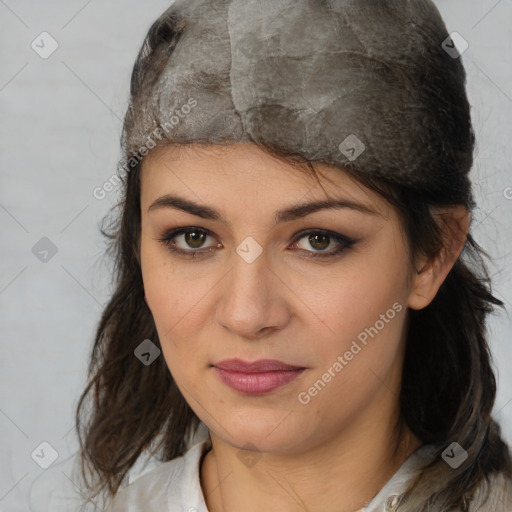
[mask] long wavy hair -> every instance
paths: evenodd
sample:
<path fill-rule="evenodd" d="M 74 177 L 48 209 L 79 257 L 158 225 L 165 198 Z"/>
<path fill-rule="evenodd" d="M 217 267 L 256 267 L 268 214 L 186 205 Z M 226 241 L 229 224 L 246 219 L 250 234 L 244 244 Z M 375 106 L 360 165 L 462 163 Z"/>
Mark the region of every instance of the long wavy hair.
<path fill-rule="evenodd" d="M 134 355 L 134 350 L 145 338 L 160 346 L 154 320 L 145 300 L 139 253 L 141 229 L 140 198 L 141 159 L 135 161 L 129 138 L 140 128 L 140 117 L 148 115 L 148 99 L 179 42 L 191 27 L 188 19 L 178 8 L 170 7 L 151 27 L 136 60 L 132 74 L 130 103 L 124 122 L 122 142 L 124 166 L 131 161 L 129 172 L 121 176 L 122 196 L 101 231 L 109 243 L 106 253 L 113 261 L 113 292 L 99 320 L 89 363 L 88 382 L 76 408 L 76 426 L 80 443 L 79 460 L 87 497 L 90 501 L 102 494 L 108 500 L 126 481 L 129 472 L 141 455 L 147 453 L 165 462 L 184 454 L 190 437 L 201 423 L 180 392 L 162 356 L 146 367 Z M 401 421 L 425 444 L 432 444 L 436 450 L 434 460 L 422 469 L 401 499 L 398 510 L 405 512 L 468 510 L 490 498 L 501 511 L 511 503 L 512 455 L 492 414 L 497 389 L 486 333 L 486 316 L 504 303 L 492 294 L 491 283 L 484 259 L 489 257 L 469 232 L 463 250 L 430 305 L 420 310 L 408 310 L 406 350 L 400 396 Z M 401 132 L 415 132 L 423 143 L 400 149 L 410 161 L 421 161 L 426 173 L 441 170 L 430 189 L 418 187 L 389 175 L 371 175 L 363 158 L 342 168 L 363 185 L 383 196 L 397 210 L 408 240 L 411 262 L 420 254 L 435 258 L 446 242 L 446 231 L 434 212 L 445 206 L 462 204 L 472 211 L 475 206 L 468 174 L 472 166 L 475 139 L 465 87 L 466 75 L 460 60 L 449 57 L 439 45 L 449 35 L 435 6 L 428 0 L 407 3 L 409 12 L 403 15 L 404 2 L 379 1 L 401 24 L 409 25 L 411 12 L 422 13 L 413 30 L 425 42 L 421 50 L 411 44 L 400 64 L 402 72 L 395 75 L 396 86 L 413 89 L 425 112 L 420 123 L 417 116 L 404 116 L 398 124 L 387 124 L 388 141 L 401 140 Z M 274 156 L 295 164 L 298 170 L 319 179 L 309 154 L 297 146 L 253 133 L 249 140 Z M 203 72 L 194 82 L 195 96 L 203 93 L 221 97 L 229 87 L 229 76 L 221 71 L 205 76 Z M 178 139 L 170 134 L 156 144 L 229 144 L 238 142 L 231 137 L 217 138 L 209 133 L 182 133 Z M 452 470 L 440 455 L 454 441 L 468 452 L 467 462 Z M 350 106 L 369 125 L 385 120 L 372 117 L 365 108 L 367 98 L 361 93 Z M 357 62 L 357 80 L 364 71 L 375 73 L 375 66 L 362 57 Z M 378 57 L 390 67 L 397 66 L 388 50 Z M 348 20 L 357 7 L 346 1 L 345 14 Z M 365 42 L 375 56 L 379 40 Z M 278 118 L 268 117 L 268 123 L 278 123 L 273 133 L 281 132 Z M 327 158 L 317 158 L 325 163 L 333 163 Z"/>

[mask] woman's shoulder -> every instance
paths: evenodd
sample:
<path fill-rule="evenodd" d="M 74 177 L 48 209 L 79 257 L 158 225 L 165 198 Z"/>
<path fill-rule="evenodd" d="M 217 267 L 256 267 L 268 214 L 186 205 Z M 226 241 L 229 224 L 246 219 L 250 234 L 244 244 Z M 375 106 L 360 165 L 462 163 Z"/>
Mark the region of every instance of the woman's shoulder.
<path fill-rule="evenodd" d="M 109 504 L 105 512 L 147 512 L 178 509 L 191 510 L 198 512 L 207 512 L 200 485 L 199 472 L 199 466 L 202 455 L 209 449 L 210 443 L 208 439 L 203 439 L 192 445 L 184 455 L 175 459 L 162 463 L 155 468 L 137 478 L 127 486 L 120 488 Z"/>

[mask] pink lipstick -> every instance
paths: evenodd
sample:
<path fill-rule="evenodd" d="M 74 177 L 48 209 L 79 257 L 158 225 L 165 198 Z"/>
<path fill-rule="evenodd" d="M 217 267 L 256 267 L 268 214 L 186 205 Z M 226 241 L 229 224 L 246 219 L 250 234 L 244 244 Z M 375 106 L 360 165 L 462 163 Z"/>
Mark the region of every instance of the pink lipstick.
<path fill-rule="evenodd" d="M 258 394 L 267 393 L 290 382 L 299 376 L 306 368 L 289 365 L 277 360 L 261 360 L 253 362 L 246 362 L 239 359 L 230 359 L 219 362 L 213 365 L 218 375 L 225 384 L 236 391 L 249 394 Z"/>

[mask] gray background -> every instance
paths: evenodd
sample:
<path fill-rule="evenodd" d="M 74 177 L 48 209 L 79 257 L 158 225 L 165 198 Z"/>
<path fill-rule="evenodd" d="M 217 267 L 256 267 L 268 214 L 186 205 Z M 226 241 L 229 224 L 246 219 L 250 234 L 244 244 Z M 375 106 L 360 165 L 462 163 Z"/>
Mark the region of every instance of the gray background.
<path fill-rule="evenodd" d="M 103 185 L 115 172 L 120 153 L 119 138 L 128 95 L 130 73 L 137 52 L 152 21 L 171 3 L 165 1 L 59 0 L 39 2 L 0 0 L 0 37 L 2 56 L 0 71 L 0 161 L 1 165 L 0 218 L 2 261 L 0 272 L 1 351 L 0 368 L 0 512 L 77 510 L 68 496 L 74 492 L 70 467 L 78 445 L 74 431 L 74 409 L 84 385 L 87 360 L 100 313 L 109 296 L 111 267 L 103 258 L 104 244 L 97 225 L 119 197 L 114 189 L 101 200 L 95 198 L 92 190 Z M 489 319 L 488 331 L 497 368 L 499 389 L 495 412 L 508 440 L 512 444 L 511 308 L 512 296 L 511 261 L 512 188 L 512 147 L 510 143 L 512 111 L 512 0 L 440 0 L 436 1 L 450 32 L 457 31 L 470 43 L 462 58 L 468 74 L 468 90 L 478 142 L 473 177 L 479 207 L 474 214 L 473 235 L 495 260 L 489 267 L 496 295 L 506 302 L 507 310 Z M 30 45 L 44 30 L 50 33 L 60 46 L 51 56 L 43 60 Z M 45 440 L 58 452 L 58 459 L 47 469 L 42 469 L 30 455 Z M 50 239 L 58 251 L 45 262 L 39 260 L 31 249 L 44 237 Z M 132 475 L 151 469 L 136 467 Z"/>

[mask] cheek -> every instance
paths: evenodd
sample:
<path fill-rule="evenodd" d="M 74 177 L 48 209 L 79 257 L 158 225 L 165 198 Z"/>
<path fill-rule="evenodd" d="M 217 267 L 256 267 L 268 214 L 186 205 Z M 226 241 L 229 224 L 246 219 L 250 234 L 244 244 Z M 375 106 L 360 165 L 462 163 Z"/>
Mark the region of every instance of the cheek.
<path fill-rule="evenodd" d="M 394 321 L 400 310 L 406 310 L 405 306 L 407 294 L 403 275 L 396 273 L 392 267 L 386 268 L 382 265 L 378 267 L 369 265 L 354 271 L 350 271 L 327 281 L 329 286 L 323 287 L 323 293 L 311 294 L 303 297 L 304 302 L 310 306 L 311 311 L 319 318 L 324 326 L 324 334 L 341 340 L 345 343 L 350 343 L 361 331 L 374 325 L 384 314 L 385 328 L 381 330 L 389 333 L 391 324 L 402 323 Z M 379 321 L 378 326 L 383 326 Z"/>
<path fill-rule="evenodd" d="M 200 301 L 200 297 L 196 298 L 193 294 L 184 292 L 181 284 L 186 285 L 186 278 L 179 279 L 165 267 L 160 272 L 156 266 L 144 276 L 144 284 L 147 302 L 153 317 L 160 342 L 163 357 L 171 374 L 176 381 L 187 389 L 191 389 L 199 357 L 197 349 L 194 345 L 199 338 L 199 332 L 196 326 L 194 304 Z M 186 395 L 186 391 L 182 388 L 182 392 Z"/>
<path fill-rule="evenodd" d="M 339 428 L 339 422 L 347 421 L 370 403 L 379 392 L 386 388 L 393 389 L 399 377 L 401 367 L 400 350 L 407 309 L 394 283 L 373 280 L 368 274 L 354 281 L 347 279 L 325 292 L 328 299 L 318 302 L 318 310 L 324 314 L 322 320 L 329 328 L 326 336 L 310 337 L 313 341 L 312 353 L 318 356 L 317 363 L 301 389 L 301 404 L 309 400 L 308 411 L 314 412 L 311 417 L 321 417 L 325 411 L 330 411 L 324 426 L 327 430 Z M 341 406 L 333 409 L 333 403 Z"/>
<path fill-rule="evenodd" d="M 141 267 L 146 301 L 154 320 L 165 360 L 170 371 L 177 380 L 181 380 L 181 375 L 192 375 L 192 366 L 199 361 L 201 354 L 198 350 L 198 342 L 201 338 L 200 331 L 205 313 L 204 309 L 205 299 L 213 285 L 206 277 L 198 279 L 192 279 L 185 265 L 177 265 L 174 269 L 170 263 L 170 259 L 161 248 L 148 244 L 141 243 Z M 202 347 L 203 352 L 208 347 Z M 189 380 L 191 376 L 184 379 Z"/>
<path fill-rule="evenodd" d="M 169 332 L 185 315 L 185 311 L 190 309 L 190 304 L 197 300 L 195 296 L 198 292 L 197 287 L 190 285 L 190 281 L 180 267 L 173 268 L 170 258 L 163 247 L 146 237 L 141 242 L 141 269 L 145 295 L 147 303 L 153 315 L 157 327 L 164 332 Z"/>
<path fill-rule="evenodd" d="M 148 274 L 144 277 L 144 286 L 147 302 L 152 314 L 163 343 L 173 339 L 190 339 L 192 343 L 210 311 L 204 310 L 207 306 L 207 298 L 212 288 L 211 282 L 196 282 L 185 276 L 179 276 L 164 270 L 160 272 Z"/>
<path fill-rule="evenodd" d="M 356 263 L 326 281 L 327 285 L 323 289 L 323 293 L 311 294 L 304 300 L 321 321 L 320 326 L 324 335 L 313 338 L 313 353 L 318 355 L 318 364 L 310 382 L 316 379 L 329 380 L 329 374 L 324 374 L 330 370 L 337 376 L 332 381 L 332 391 L 337 390 L 334 396 L 342 395 L 351 389 L 350 398 L 344 399 L 356 401 L 370 396 L 380 384 L 379 378 L 384 379 L 397 366 L 398 358 L 405 327 L 407 296 L 406 276 L 403 270 L 405 266 L 405 255 L 396 250 L 394 244 L 382 244 L 382 246 L 365 257 L 358 258 Z M 339 371 L 332 367 L 337 362 L 343 365 L 343 369 Z M 344 362 L 340 363 L 338 356 L 343 358 Z"/>
<path fill-rule="evenodd" d="M 143 241 L 141 245 L 141 268 L 146 302 L 152 314 L 162 346 L 165 350 L 166 341 L 173 333 L 175 329 L 179 329 L 179 321 L 184 315 L 184 311 L 187 306 L 186 301 L 190 299 L 190 293 L 183 293 L 183 286 L 182 279 L 172 271 L 166 258 L 162 255 L 163 251 L 152 244 Z"/>

